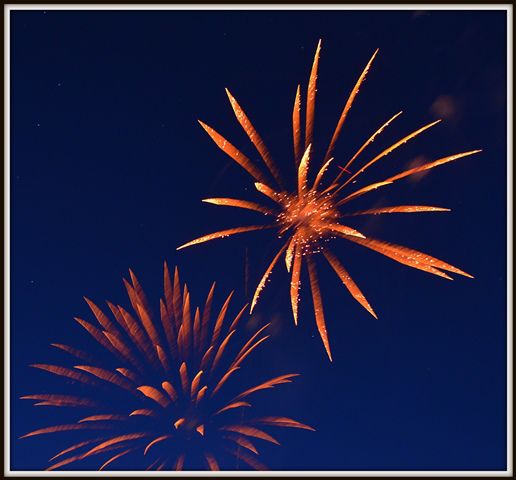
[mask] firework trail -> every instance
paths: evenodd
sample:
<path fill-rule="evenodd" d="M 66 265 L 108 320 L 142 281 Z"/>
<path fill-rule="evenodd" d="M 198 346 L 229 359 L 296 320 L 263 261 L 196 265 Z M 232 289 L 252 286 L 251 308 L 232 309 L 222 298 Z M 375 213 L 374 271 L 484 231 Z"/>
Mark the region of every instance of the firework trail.
<path fill-rule="evenodd" d="M 251 407 L 250 401 L 256 393 L 291 381 L 298 374 L 284 374 L 249 387 L 241 370 L 254 350 L 267 340 L 267 323 L 244 342 L 238 332 L 239 323 L 247 310 L 246 304 L 232 320 L 227 320 L 232 292 L 211 321 L 215 284 L 210 288 L 203 309 L 191 307 L 190 293 L 186 284 L 181 285 L 177 268 L 172 280 L 165 262 L 164 271 L 164 296 L 159 303 L 159 321 L 154 320 L 147 298 L 135 275 L 130 270 L 130 282 L 123 279 L 133 312 L 107 301 L 112 319 L 90 300 L 86 299 L 99 325 L 76 318 L 77 322 L 100 344 L 108 360 L 103 362 L 100 355 L 91 354 L 67 345 L 52 344 L 77 359 L 72 367 L 44 364 L 36 364 L 31 366 L 72 381 L 80 392 L 74 395 L 54 393 L 25 395 L 22 399 L 36 400 L 36 406 L 46 406 L 90 409 L 92 413 L 72 423 L 48 426 L 25 434 L 21 438 L 71 431 L 86 435 L 52 456 L 48 470 L 54 470 L 97 456 L 103 456 L 99 470 L 114 466 L 119 459 L 131 457 L 131 470 L 136 462 L 148 470 L 183 470 L 191 467 L 219 470 L 229 456 L 239 459 L 252 469 L 266 469 L 265 465 L 258 460 L 258 450 L 255 444 L 261 441 L 279 445 L 278 441 L 266 431 L 268 427 L 283 427 L 314 430 L 308 426 L 284 416 L 268 416 L 242 419 L 241 410 Z"/>
<path fill-rule="evenodd" d="M 369 215 L 450 211 L 446 208 L 421 205 L 401 205 L 358 211 L 348 209 L 350 202 L 368 193 L 410 176 L 479 152 L 474 150 L 446 156 L 425 164 L 404 171 L 380 181 L 357 188 L 355 184 L 370 167 L 409 141 L 437 124 L 440 120 L 425 125 L 406 135 L 354 171 L 350 170 L 364 151 L 402 112 L 396 113 L 371 135 L 331 181 L 326 181 L 333 161 L 333 152 L 345 121 L 356 97 L 378 52 L 374 53 L 359 77 L 346 102 L 314 180 L 309 179 L 313 162 L 312 153 L 317 76 L 321 42 L 318 43 L 307 88 L 303 142 L 301 111 L 301 87 L 297 87 L 292 115 L 294 161 L 297 172 L 294 187 L 287 188 L 278 168 L 264 142 L 235 98 L 226 90 L 231 105 L 237 119 L 256 149 L 263 162 L 261 168 L 211 127 L 200 121 L 201 125 L 218 147 L 249 173 L 255 181 L 255 188 L 267 199 L 267 203 L 230 198 L 210 198 L 202 200 L 210 204 L 253 210 L 273 220 L 270 224 L 237 227 L 205 235 L 182 245 L 178 249 L 237 234 L 266 229 L 275 229 L 283 244 L 265 271 L 255 291 L 251 306 L 252 312 L 275 266 L 283 254 L 287 270 L 291 275 L 290 294 L 294 323 L 298 323 L 298 308 L 302 267 L 307 266 L 316 322 L 323 344 L 331 361 L 331 354 L 315 260 L 317 256 L 324 257 L 353 297 L 373 316 L 377 318 L 373 309 L 348 272 L 329 247 L 329 241 L 339 237 L 371 249 L 407 266 L 450 279 L 449 272 L 470 277 L 466 272 L 434 257 L 410 248 L 368 237 L 343 222 L 344 218 L 360 215 Z M 349 177 L 343 181 L 345 173 Z"/>

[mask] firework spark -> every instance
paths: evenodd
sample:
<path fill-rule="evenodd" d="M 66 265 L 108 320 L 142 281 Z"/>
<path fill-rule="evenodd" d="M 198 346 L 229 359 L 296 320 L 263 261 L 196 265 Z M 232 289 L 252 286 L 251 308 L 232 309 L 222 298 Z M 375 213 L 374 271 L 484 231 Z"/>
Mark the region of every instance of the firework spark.
<path fill-rule="evenodd" d="M 119 305 L 107 302 L 114 321 L 91 301 L 86 300 L 100 326 L 76 319 L 110 355 L 109 368 L 100 359 L 67 345 L 52 344 L 82 362 L 70 368 L 56 365 L 36 364 L 31 366 L 73 381 L 81 392 L 77 395 L 47 394 L 26 395 L 20 398 L 34 400 L 38 406 L 89 408 L 92 414 L 71 423 L 46 427 L 25 434 L 21 438 L 59 432 L 79 431 L 88 435 L 59 452 L 50 459 L 51 465 L 47 470 L 54 470 L 99 455 L 104 457 L 99 469 L 104 469 L 126 456 L 139 459 L 147 470 L 181 470 L 192 467 L 216 470 L 231 456 L 254 469 L 266 469 L 258 459 L 257 440 L 276 444 L 280 443 L 265 430 L 269 427 L 283 427 L 313 430 L 310 426 L 282 416 L 244 418 L 244 411 L 251 407 L 249 400 L 257 392 L 290 382 L 298 374 L 284 374 L 244 389 L 235 380 L 246 383 L 239 371 L 248 356 L 270 336 L 265 334 L 269 323 L 256 331 L 245 343 L 238 340 L 238 326 L 247 309 L 246 304 L 231 322 L 227 320 L 232 292 L 217 313 L 215 322 L 210 321 L 215 285 L 211 287 L 203 308 L 193 310 L 187 285 L 181 285 L 177 268 L 172 281 L 165 263 L 164 272 L 164 297 L 159 304 L 159 321 L 154 321 L 147 298 L 135 275 L 130 271 L 130 282 L 123 279 L 134 312 L 130 313 Z M 92 439 L 90 431 L 98 431 Z"/>
<path fill-rule="evenodd" d="M 346 210 L 342 208 L 355 199 L 404 178 L 479 152 L 474 150 L 446 156 L 420 166 L 403 171 L 382 181 L 373 183 L 356 189 L 354 185 L 361 175 L 374 164 L 417 136 L 437 124 L 440 120 L 425 125 L 408 134 L 379 153 L 353 173 L 351 168 L 366 149 L 402 112 L 395 114 L 371 135 L 331 181 L 326 182 L 333 159 L 332 155 L 344 123 L 356 97 L 379 50 L 376 50 L 362 72 L 348 97 L 318 171 L 312 183 L 309 179 L 310 168 L 313 163 L 312 152 L 317 76 L 321 42 L 318 43 L 309 79 L 306 101 L 305 134 L 303 143 L 301 124 L 301 88 L 297 87 L 292 116 L 294 160 L 297 171 L 295 188 L 284 188 L 285 183 L 265 144 L 234 97 L 226 90 L 236 118 L 255 147 L 266 168 L 267 175 L 247 157 L 212 128 L 204 123 L 199 122 L 218 147 L 245 169 L 256 180 L 255 188 L 272 202 L 272 206 L 231 198 L 210 198 L 202 200 L 211 204 L 234 207 L 256 211 L 272 219 L 270 224 L 235 228 L 209 234 L 182 245 L 177 249 L 240 233 L 263 229 L 276 229 L 278 236 L 284 243 L 266 270 L 256 289 L 251 307 L 252 312 L 271 273 L 281 256 L 285 254 L 286 268 L 291 274 L 290 294 L 294 321 L 297 325 L 300 283 L 302 264 L 307 264 L 317 326 L 325 348 L 331 361 L 331 355 L 315 261 L 316 254 L 322 254 L 354 298 L 376 319 L 376 314 L 348 272 L 329 248 L 329 241 L 339 237 L 376 251 L 402 264 L 446 278 L 451 279 L 445 272 L 451 272 L 469 277 L 464 271 L 419 251 L 368 237 L 343 222 L 343 218 L 359 215 L 368 215 L 449 211 L 445 208 L 416 205 L 401 205 L 358 211 Z M 343 181 L 345 173 L 348 178 Z M 350 191 L 344 195 L 346 188 Z"/>

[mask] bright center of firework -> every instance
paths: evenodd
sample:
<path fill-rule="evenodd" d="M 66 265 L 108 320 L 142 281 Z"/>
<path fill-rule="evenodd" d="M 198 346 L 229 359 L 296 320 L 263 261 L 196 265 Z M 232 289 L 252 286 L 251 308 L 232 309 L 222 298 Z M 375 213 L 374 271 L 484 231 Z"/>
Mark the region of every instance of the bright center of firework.
<path fill-rule="evenodd" d="M 319 243 L 329 238 L 327 227 L 338 220 L 339 214 L 331 201 L 330 195 L 322 196 L 316 192 L 312 191 L 308 191 L 301 196 L 297 195 L 286 197 L 283 203 L 284 210 L 277 217 L 277 221 L 281 226 L 280 235 L 291 229 L 298 234 L 302 245 L 308 248 L 312 248 Z"/>

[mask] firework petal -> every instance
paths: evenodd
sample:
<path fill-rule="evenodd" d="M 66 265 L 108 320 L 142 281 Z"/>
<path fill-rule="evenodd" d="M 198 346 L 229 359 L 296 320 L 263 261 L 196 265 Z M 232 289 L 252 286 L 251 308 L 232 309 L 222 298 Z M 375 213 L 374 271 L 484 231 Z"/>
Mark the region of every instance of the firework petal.
<path fill-rule="evenodd" d="M 364 194 L 377 189 L 386 185 L 392 184 L 394 182 L 387 180 L 381 182 L 377 182 L 366 186 L 354 192 L 336 203 L 336 206 L 339 207 L 352 200 L 361 196 Z"/>
<path fill-rule="evenodd" d="M 116 331 L 112 323 L 109 319 L 91 300 L 86 297 L 83 298 L 87 303 L 101 326 L 106 330 L 110 332 Z"/>
<path fill-rule="evenodd" d="M 351 277 L 347 271 L 342 265 L 333 253 L 327 248 L 323 253 L 326 258 L 331 266 L 335 271 L 346 287 L 355 300 L 361 304 L 373 317 L 378 318 L 376 314 L 363 294 Z"/>
<path fill-rule="evenodd" d="M 123 421 L 127 420 L 127 416 L 123 415 L 111 414 L 105 414 L 101 415 L 95 415 L 78 420 L 78 423 L 97 421 Z"/>
<path fill-rule="evenodd" d="M 324 161 L 326 161 L 332 156 L 333 150 L 338 139 L 343 125 L 352 106 L 356 96 L 357 95 L 361 85 L 365 79 L 370 68 L 379 50 L 377 49 L 374 53 L 364 69 L 352 90 L 344 107 L 333 135 L 329 145 L 325 156 Z"/>
<path fill-rule="evenodd" d="M 483 151 L 478 149 L 474 150 L 443 157 L 439 159 L 421 166 L 412 168 L 387 179 L 388 182 L 393 182 L 406 177 L 410 175 L 416 174 L 433 168 L 459 159 L 468 156 L 482 152 Z"/>
<path fill-rule="evenodd" d="M 218 464 L 215 458 L 211 453 L 207 452 L 205 452 L 205 458 L 211 471 L 219 471 L 220 469 Z"/>
<path fill-rule="evenodd" d="M 305 150 L 312 143 L 313 139 L 314 119 L 316 94 L 317 88 L 316 88 L 318 65 L 322 40 L 319 40 L 314 57 L 314 58 L 310 75 L 307 93 L 306 106 L 305 138 Z"/>
<path fill-rule="evenodd" d="M 271 156 L 265 144 L 260 136 L 241 107 L 227 88 L 226 92 L 236 117 L 242 127 L 257 150 L 269 170 L 278 184 L 281 185 L 281 180 L 278 169 Z"/>
<path fill-rule="evenodd" d="M 237 330 L 232 330 L 221 343 L 215 356 L 211 369 L 212 372 L 216 369 L 224 353 L 226 347 L 229 341 L 233 335 L 236 331 Z"/>
<path fill-rule="evenodd" d="M 332 361 L 332 359 L 327 332 L 324 315 L 320 290 L 315 265 L 310 256 L 307 256 L 307 262 L 311 287 L 317 327 L 330 361 Z"/>
<path fill-rule="evenodd" d="M 366 238 L 365 236 L 356 230 L 350 227 L 344 225 L 336 224 L 330 224 L 329 226 L 328 224 L 328 229 L 332 231 L 337 232 L 342 235 L 348 236 L 352 236 L 360 238 Z"/>
<path fill-rule="evenodd" d="M 429 123 L 409 134 L 382 151 L 381 153 L 376 156 L 364 166 L 360 168 L 357 172 L 349 177 L 349 179 L 341 186 L 343 187 L 352 182 L 357 176 L 361 174 L 380 159 L 386 156 L 398 148 L 406 143 L 410 140 L 416 137 L 428 129 L 438 124 L 442 120 L 436 120 L 436 121 Z"/>
<path fill-rule="evenodd" d="M 246 343 L 241 349 L 236 356 L 232 366 L 234 366 L 239 359 L 248 351 L 253 343 L 262 332 L 272 324 L 269 322 L 258 330 Z"/>
<path fill-rule="evenodd" d="M 400 111 L 392 117 L 377 130 L 369 137 L 348 162 L 339 173 L 333 181 L 332 186 L 336 185 L 340 179 L 349 168 L 351 165 L 359 156 L 366 148 L 369 145 L 373 142 L 379 134 L 383 132 L 386 127 L 390 125 L 397 117 L 404 112 Z M 324 191 L 327 192 L 333 187 L 330 187 Z"/>
<path fill-rule="evenodd" d="M 262 292 L 271 273 L 278 260 L 283 253 L 286 249 L 289 243 L 286 243 L 279 251 L 274 258 L 265 272 L 256 289 L 251 305 L 250 311 L 252 314 L 254 307 L 255 307 L 261 293 Z"/>
<path fill-rule="evenodd" d="M 115 373 L 105 369 L 91 366 L 80 365 L 73 367 L 86 372 L 98 378 L 131 392 L 133 391 L 133 387 L 131 383 L 127 382 L 125 378 L 119 376 L 118 372 Z"/>
<path fill-rule="evenodd" d="M 255 454 L 255 455 L 259 455 L 258 451 L 254 445 L 248 439 L 248 438 L 242 435 L 234 434 L 229 434 L 224 436 L 224 438 L 231 440 L 238 444 L 240 446 L 249 450 Z"/>
<path fill-rule="evenodd" d="M 208 326 L 210 318 L 211 313 L 211 309 L 215 288 L 215 281 L 211 287 L 206 299 L 203 311 L 202 318 L 201 334 L 200 345 L 204 349 L 208 333 Z"/>
<path fill-rule="evenodd" d="M 347 239 L 354 242 L 371 249 L 400 263 L 447 279 L 452 281 L 452 278 L 429 264 L 422 261 L 425 255 L 418 252 L 414 255 L 405 253 L 404 248 L 406 247 L 392 246 L 395 245 L 385 242 L 370 238 L 370 237 L 364 240 L 350 237 L 347 237 Z"/>
<path fill-rule="evenodd" d="M 71 369 L 64 367 L 57 366 L 53 365 L 43 364 L 32 364 L 31 367 L 47 371 L 56 375 L 66 377 L 79 382 L 95 386 L 98 386 L 98 382 L 95 381 L 86 375 Z"/>
<path fill-rule="evenodd" d="M 306 193 L 307 189 L 307 179 L 309 166 L 310 156 L 311 144 L 308 144 L 299 165 L 298 172 L 298 195 L 301 197 Z"/>
<path fill-rule="evenodd" d="M 217 232 L 200 237 L 184 244 L 176 249 L 178 250 L 194 245 L 202 243 L 216 239 L 226 237 L 240 233 L 265 229 L 274 227 L 271 225 L 267 226 L 259 225 L 254 226 L 238 227 Z"/>
<path fill-rule="evenodd" d="M 234 398 L 234 401 L 239 400 L 248 396 L 256 392 L 261 390 L 273 388 L 274 386 L 286 383 L 290 383 L 292 378 L 297 376 L 300 374 L 289 374 L 276 377 L 264 382 L 241 393 Z"/>
<path fill-rule="evenodd" d="M 357 151 L 344 167 L 347 170 L 351 165 L 365 149 L 369 144 L 373 143 L 377 136 L 383 132 L 395 119 L 404 112 L 400 111 L 393 116 L 371 135 Z M 343 171 L 339 174 L 342 175 Z M 334 180 L 338 182 L 338 179 Z"/>
<path fill-rule="evenodd" d="M 132 449 L 127 449 L 123 451 L 118 453 L 103 463 L 101 467 L 99 467 L 99 471 L 103 470 L 108 466 L 119 458 L 135 450 L 135 448 L 130 448 Z"/>
<path fill-rule="evenodd" d="M 451 211 L 450 209 L 446 208 L 431 206 L 409 205 L 402 205 L 400 206 L 396 206 L 376 208 L 372 209 L 364 210 L 351 213 L 345 214 L 345 216 L 372 215 L 384 214 L 391 213 L 410 213 L 433 212 L 438 212 Z"/>
<path fill-rule="evenodd" d="M 76 317 L 75 320 L 100 344 L 107 350 L 111 352 L 116 355 L 118 355 L 118 353 L 114 347 L 112 346 L 99 329 L 98 329 L 89 323 L 81 319 Z"/>
<path fill-rule="evenodd" d="M 104 437 L 100 437 L 98 438 L 90 439 L 73 445 L 59 452 L 51 458 L 49 459 L 49 463 L 50 462 L 66 454 L 77 450 L 83 447 L 91 444 L 96 442 L 103 441 L 107 438 Z"/>
<path fill-rule="evenodd" d="M 213 397 L 222 387 L 230 377 L 233 373 L 240 369 L 240 367 L 236 366 L 227 371 L 214 388 L 211 396 Z"/>
<path fill-rule="evenodd" d="M 170 435 L 163 435 L 154 439 L 146 446 L 144 451 L 144 455 L 146 455 L 152 446 L 154 445 L 170 438 L 172 438 L 172 435 L 168 434 Z"/>
<path fill-rule="evenodd" d="M 255 211 L 262 213 L 266 215 L 273 215 L 274 211 L 263 206 L 257 203 L 243 200 L 228 198 L 209 198 L 201 200 L 204 202 L 222 206 L 228 206 L 240 208 Z"/>
<path fill-rule="evenodd" d="M 150 386 L 141 386 L 136 389 L 141 392 L 147 397 L 153 400 L 161 406 L 161 407 L 166 408 L 170 405 L 170 400 L 163 395 L 157 388 Z"/>
<path fill-rule="evenodd" d="M 60 432 L 66 431 L 90 429 L 97 430 L 111 429 L 112 427 L 106 424 L 92 424 L 84 423 L 80 424 L 76 423 L 74 424 L 70 424 L 60 425 L 42 428 L 28 433 L 20 437 L 20 439 L 38 435 Z"/>
<path fill-rule="evenodd" d="M 326 161 L 320 169 L 317 175 L 311 190 L 315 192 L 318 189 L 319 185 L 323 178 L 331 163 L 334 159 L 333 156 Z"/>
<path fill-rule="evenodd" d="M 92 361 L 92 357 L 88 354 L 76 348 L 67 345 L 55 343 L 52 343 L 51 346 L 52 346 L 61 350 L 62 350 L 79 359 L 87 362 L 91 362 Z"/>
<path fill-rule="evenodd" d="M 223 323 L 232 297 L 235 292 L 231 292 L 228 296 L 219 313 L 216 320 L 211 341 L 211 344 L 214 345 L 217 341 L 220 335 Z"/>
<path fill-rule="evenodd" d="M 239 365 L 249 356 L 252 351 L 258 347 L 258 346 L 269 338 L 270 338 L 270 335 L 266 335 L 268 336 L 263 337 L 256 342 L 250 347 L 235 361 L 234 365 L 238 368 Z"/>
<path fill-rule="evenodd" d="M 411 259 L 415 262 L 423 263 L 432 267 L 447 271 L 471 278 L 475 278 L 473 276 L 456 267 L 434 257 L 422 252 L 406 247 L 394 244 L 373 239 L 370 242 L 366 241 L 362 242 L 365 246 L 369 246 L 369 245 L 382 248 L 386 251 Z"/>
<path fill-rule="evenodd" d="M 144 438 L 150 435 L 148 432 L 140 432 L 136 433 L 128 434 L 114 437 L 101 443 L 84 454 L 83 457 L 84 458 L 94 454 L 114 445 Z"/>
<path fill-rule="evenodd" d="M 232 409 L 243 407 L 249 407 L 252 405 L 247 402 L 243 402 L 242 401 L 238 402 L 233 402 L 227 405 L 216 412 L 216 414 L 219 414 Z"/>
<path fill-rule="evenodd" d="M 80 397 L 67 395 L 45 394 L 34 394 L 20 397 L 20 399 L 27 399 L 44 401 L 45 404 L 48 405 L 64 407 L 90 407 L 94 408 L 99 406 L 97 403 L 91 400 Z"/>
<path fill-rule="evenodd" d="M 260 182 L 265 182 L 266 180 L 261 171 L 256 167 L 254 165 L 250 159 L 212 128 L 199 120 L 200 124 L 220 149 L 229 156 L 250 174 L 255 179 Z"/>
<path fill-rule="evenodd" d="M 243 315 L 247 309 L 249 305 L 250 304 L 245 304 L 238 314 L 236 316 L 231 324 L 228 329 L 230 331 L 236 329 L 237 326 Z"/>
<path fill-rule="evenodd" d="M 301 122 L 300 118 L 301 112 L 301 107 L 300 84 L 297 87 L 293 110 L 292 115 L 293 139 L 294 151 L 294 157 L 296 166 L 298 165 L 302 154 L 301 131 Z"/>
<path fill-rule="evenodd" d="M 315 431 L 315 429 L 309 426 L 294 420 L 287 417 L 264 417 L 260 418 L 253 419 L 253 423 L 264 425 L 277 426 L 295 428 L 304 429 L 308 430 Z"/>
<path fill-rule="evenodd" d="M 292 274 L 290 289 L 291 304 L 292 308 L 293 316 L 295 325 L 299 324 L 298 323 L 298 312 L 299 296 L 300 282 L 302 263 L 302 256 L 301 247 L 298 245 L 296 245 L 294 255 Z"/>
<path fill-rule="evenodd" d="M 281 444 L 274 438 L 268 434 L 261 430 L 253 427 L 242 425 L 227 425 L 221 428 L 221 429 L 225 431 L 229 431 L 239 433 L 247 436 L 256 438 L 267 441 L 277 445 Z"/>
<path fill-rule="evenodd" d="M 255 188 L 261 193 L 278 204 L 282 205 L 281 204 L 283 200 L 283 196 L 279 193 L 266 184 L 258 182 L 255 182 Z"/>

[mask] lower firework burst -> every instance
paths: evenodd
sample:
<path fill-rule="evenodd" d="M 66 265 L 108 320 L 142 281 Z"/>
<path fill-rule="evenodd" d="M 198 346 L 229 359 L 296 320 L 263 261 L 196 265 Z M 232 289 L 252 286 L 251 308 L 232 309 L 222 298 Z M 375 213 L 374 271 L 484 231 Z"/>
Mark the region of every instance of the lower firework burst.
<path fill-rule="evenodd" d="M 70 367 L 38 363 L 31 366 L 72 381 L 78 393 L 74 395 L 55 393 L 31 394 L 20 398 L 38 401 L 35 405 L 89 409 L 91 413 L 71 423 L 49 426 L 25 434 L 21 438 L 64 432 L 87 436 L 74 439 L 72 443 L 51 458 L 48 471 L 71 465 L 100 455 L 99 470 L 116 467 L 118 461 L 130 458 L 131 471 L 138 465 L 147 470 L 220 469 L 226 463 L 242 462 L 252 469 L 266 469 L 258 459 L 257 441 L 280 443 L 265 430 L 269 427 L 285 427 L 314 430 L 310 427 L 287 417 L 277 416 L 250 418 L 244 412 L 251 407 L 250 399 L 257 392 L 291 381 L 298 374 L 285 374 L 242 389 L 236 380 L 244 384 L 244 377 L 239 371 L 252 352 L 270 337 L 266 333 L 268 324 L 259 329 L 245 341 L 239 341 L 238 326 L 247 309 L 246 304 L 231 321 L 227 320 L 232 293 L 227 298 L 212 323 L 211 314 L 215 285 L 211 287 L 203 308 L 192 309 L 189 290 L 186 285 L 181 286 L 177 268 L 172 281 L 166 263 L 164 269 L 164 297 L 159 304 L 159 321 L 155 321 L 143 290 L 134 274 L 130 271 L 130 282 L 123 279 L 134 313 L 107 301 L 114 321 L 90 300 L 86 300 L 100 326 L 79 319 L 75 320 L 103 347 L 97 356 L 67 345 L 52 344 L 81 362 Z M 101 359 L 102 353 L 106 353 L 107 366 Z"/>
<path fill-rule="evenodd" d="M 267 216 L 268 224 L 237 227 L 205 235 L 182 245 L 178 249 L 237 234 L 266 229 L 274 229 L 282 243 L 257 285 L 251 307 L 252 312 L 277 262 L 284 254 L 287 271 L 291 273 L 290 294 L 294 321 L 297 325 L 302 265 L 307 265 L 317 327 L 329 358 L 332 359 L 315 259 L 321 256 L 328 263 L 351 294 L 373 317 L 377 315 L 351 276 L 331 249 L 330 241 L 341 238 L 377 252 L 404 265 L 448 279 L 450 272 L 470 277 L 466 272 L 425 253 L 403 246 L 368 237 L 348 225 L 351 216 L 402 213 L 441 212 L 450 209 L 424 205 L 397 205 L 358 211 L 349 208 L 349 203 L 363 195 L 412 175 L 416 175 L 436 167 L 479 152 L 475 150 L 445 156 L 428 163 L 406 170 L 380 181 L 356 187 L 355 183 L 363 178 L 362 174 L 380 160 L 441 121 L 435 121 L 416 129 L 391 145 L 356 170 L 352 171 L 361 155 L 374 141 L 402 112 L 396 113 L 373 133 L 328 183 L 327 179 L 332 166 L 334 149 L 348 114 L 378 52 L 374 53 L 356 82 L 344 106 L 325 154 L 317 166 L 313 152 L 314 122 L 317 76 L 321 41 L 316 50 L 307 90 L 303 141 L 302 136 L 301 103 L 300 85 L 297 89 L 292 115 L 293 157 L 296 174 L 293 182 L 285 182 L 267 147 L 242 108 L 230 92 L 226 90 L 234 114 L 263 161 L 261 168 L 210 126 L 199 122 L 217 146 L 251 175 L 255 181 L 256 190 L 266 198 L 266 203 L 230 198 L 209 198 L 202 201 L 216 205 L 234 207 L 254 211 Z"/>

